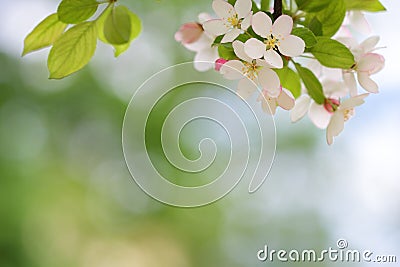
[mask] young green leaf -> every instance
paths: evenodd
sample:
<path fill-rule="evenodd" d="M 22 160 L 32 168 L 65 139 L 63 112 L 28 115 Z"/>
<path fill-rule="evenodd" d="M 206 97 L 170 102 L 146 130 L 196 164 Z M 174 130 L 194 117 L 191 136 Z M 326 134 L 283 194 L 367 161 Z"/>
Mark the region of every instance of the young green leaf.
<path fill-rule="evenodd" d="M 294 97 L 297 98 L 300 96 L 301 92 L 301 84 L 299 75 L 289 67 L 286 66 L 281 69 L 274 69 L 278 75 L 282 86 L 283 87 L 291 91 Z"/>
<path fill-rule="evenodd" d="M 346 46 L 335 40 L 325 37 L 317 37 L 317 44 L 310 49 L 309 50 L 321 64 L 327 67 L 334 68 L 350 69 L 355 62 L 353 54 L 350 51 Z"/>
<path fill-rule="evenodd" d="M 57 14 L 52 14 L 47 17 L 34 28 L 32 32 L 28 34 L 24 41 L 24 49 L 22 55 L 23 56 L 30 52 L 38 50 L 46 47 L 54 43 L 58 37 L 62 34 L 67 26 L 67 24 L 59 21 Z"/>
<path fill-rule="evenodd" d="M 293 29 L 291 34 L 297 36 L 301 38 L 305 43 L 306 48 L 309 48 L 313 46 L 317 43 L 317 40 L 315 36 L 312 31 L 305 27 L 298 27 Z"/>
<path fill-rule="evenodd" d="M 316 12 L 320 11 L 328 6 L 331 2 L 335 2 L 336 1 L 328 0 L 296 0 L 296 3 L 298 7 L 298 9 L 308 12 Z"/>
<path fill-rule="evenodd" d="M 316 16 L 314 16 L 311 20 L 308 26 L 309 29 L 313 32 L 315 36 L 322 36 L 322 25 L 320 21 L 318 20 Z"/>
<path fill-rule="evenodd" d="M 96 11 L 98 7 L 99 3 L 95 0 L 63 0 L 58 7 L 57 11 L 60 21 L 71 24 L 76 24 L 84 21 L 90 18 Z"/>
<path fill-rule="evenodd" d="M 270 11 L 270 0 L 261 0 L 261 11 Z"/>
<path fill-rule="evenodd" d="M 325 100 L 325 97 L 322 88 L 322 86 L 318 79 L 313 73 L 312 71 L 307 68 L 302 67 L 300 64 L 296 63 L 295 64 L 296 69 L 306 88 L 308 93 L 313 100 L 318 104 L 323 104 Z"/>
<path fill-rule="evenodd" d="M 237 57 L 233 49 L 232 45 L 226 46 L 228 45 L 219 45 L 218 48 L 218 52 L 220 57 L 224 59 L 229 60 L 237 59 Z"/>
<path fill-rule="evenodd" d="M 336 33 L 342 24 L 345 17 L 346 11 L 344 0 L 336 0 L 330 2 L 329 6 L 325 9 L 317 13 L 316 18 L 321 22 L 322 26 L 322 32 L 323 36 L 331 37 L 332 36 Z"/>
<path fill-rule="evenodd" d="M 373 12 L 386 11 L 386 9 L 379 0 L 346 0 L 345 2 L 347 11 L 348 10 L 357 10 Z"/>
<path fill-rule="evenodd" d="M 50 74 L 50 79 L 61 79 L 83 68 L 91 59 L 96 49 L 97 35 L 96 22 L 84 22 L 71 28 L 57 39 L 50 52 L 48 59 L 48 67 Z"/>
<path fill-rule="evenodd" d="M 107 41 L 111 44 L 116 45 L 120 45 L 129 43 L 131 35 L 132 29 L 131 18 L 129 10 L 123 6 L 115 6 L 105 20 L 104 25 L 104 35 Z"/>

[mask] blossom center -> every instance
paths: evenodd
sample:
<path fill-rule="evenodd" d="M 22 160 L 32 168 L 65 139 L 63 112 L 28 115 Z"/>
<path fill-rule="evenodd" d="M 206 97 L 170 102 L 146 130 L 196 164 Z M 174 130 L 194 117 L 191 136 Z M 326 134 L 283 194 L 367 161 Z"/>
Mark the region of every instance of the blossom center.
<path fill-rule="evenodd" d="M 241 28 L 241 25 L 242 19 L 239 19 L 238 14 L 236 13 L 234 14 L 233 14 L 225 20 L 228 22 L 228 26 L 239 29 Z"/>
<path fill-rule="evenodd" d="M 257 64 L 254 59 L 251 63 L 249 62 L 244 62 L 244 66 L 242 70 L 242 73 L 248 77 L 250 79 L 254 81 L 257 75 L 260 68 L 260 66 L 257 66 Z"/>
<path fill-rule="evenodd" d="M 277 50 L 279 45 L 280 45 L 279 39 L 278 39 L 274 36 L 272 34 L 268 36 L 267 36 L 266 40 L 264 42 L 266 45 L 266 50 L 273 49 L 273 50 Z"/>

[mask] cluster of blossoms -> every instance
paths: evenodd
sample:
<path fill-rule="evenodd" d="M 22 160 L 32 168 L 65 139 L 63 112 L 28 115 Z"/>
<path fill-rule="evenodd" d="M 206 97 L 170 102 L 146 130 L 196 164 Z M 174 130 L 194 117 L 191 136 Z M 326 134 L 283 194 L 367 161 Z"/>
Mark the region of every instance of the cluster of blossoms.
<path fill-rule="evenodd" d="M 326 129 L 327 144 L 333 144 L 333 138 L 342 132 L 345 122 L 354 115 L 354 108 L 364 103 L 364 99 L 371 93 L 378 93 L 378 85 L 369 77 L 384 68 L 385 61 L 382 55 L 375 53 L 379 37 L 373 36 L 359 44 L 352 36 L 352 27 L 361 25 L 361 31 L 366 32 L 369 27 L 358 5 L 354 10 L 343 9 L 343 18 L 340 22 L 318 21 L 319 15 L 325 10 L 313 11 L 313 5 L 301 7 L 294 4 L 282 14 L 275 14 L 272 9 L 262 11 L 252 0 L 239 0 L 235 1 L 213 0 L 212 7 L 217 16 L 213 17 L 205 13 L 199 14 L 199 21 L 183 24 L 175 35 L 175 39 L 188 49 L 196 53 L 194 61 L 196 70 L 207 71 L 211 65 L 204 62 L 215 62 L 215 70 L 220 72 L 225 79 L 238 80 L 237 92 L 244 100 L 255 94 L 259 94 L 258 98 L 264 111 L 273 115 L 278 107 L 291 111 L 290 117 L 293 122 L 297 121 L 307 114 L 311 120 L 318 128 Z M 314 27 L 312 21 L 317 20 L 321 27 Z M 359 87 L 368 92 L 359 93 Z M 324 22 L 332 28 L 324 27 Z M 306 3 L 316 2 L 318 0 L 311 0 Z M 332 8 L 328 5 L 326 9 Z"/>

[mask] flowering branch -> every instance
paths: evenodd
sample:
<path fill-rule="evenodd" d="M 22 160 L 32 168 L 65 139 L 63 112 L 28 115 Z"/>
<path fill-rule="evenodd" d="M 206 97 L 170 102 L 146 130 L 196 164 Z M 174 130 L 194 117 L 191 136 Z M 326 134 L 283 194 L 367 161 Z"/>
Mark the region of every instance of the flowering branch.
<path fill-rule="evenodd" d="M 275 0 L 274 3 L 274 11 L 273 16 L 274 20 L 275 20 L 282 15 L 282 0 Z"/>

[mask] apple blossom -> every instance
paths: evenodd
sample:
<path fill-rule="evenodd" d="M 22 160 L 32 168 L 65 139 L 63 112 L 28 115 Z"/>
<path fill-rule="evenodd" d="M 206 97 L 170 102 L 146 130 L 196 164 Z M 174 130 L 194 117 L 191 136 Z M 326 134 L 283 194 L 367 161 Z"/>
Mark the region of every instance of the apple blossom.
<path fill-rule="evenodd" d="M 278 106 L 286 110 L 290 110 L 294 107 L 295 103 L 295 100 L 292 93 L 288 90 L 284 88 L 280 87 L 280 91 L 278 96 L 274 97 L 271 97 L 267 91 L 263 90 L 258 99 L 261 103 L 263 111 L 269 114 L 274 115 Z"/>
<path fill-rule="evenodd" d="M 200 36 L 197 37 L 199 28 L 191 26 L 185 26 L 184 27 L 185 23 L 181 28 L 175 35 L 175 37 L 178 41 L 182 39 L 182 41 L 180 41 L 184 47 L 191 51 L 196 52 L 194 59 L 194 66 L 196 70 L 201 71 L 206 71 L 214 67 L 209 62 L 214 62 L 219 58 L 218 53 L 217 47 L 212 46 L 215 36 L 209 34 L 204 31 L 202 26 Z M 212 19 L 210 15 L 206 13 L 200 13 L 198 17 L 200 25 L 206 21 Z M 197 36 L 193 42 L 187 40 L 190 39 L 194 36 Z M 183 26 L 185 29 L 183 34 L 181 30 Z M 194 31 L 191 33 L 189 32 Z"/>
<path fill-rule="evenodd" d="M 238 36 L 249 28 L 251 23 L 251 19 L 252 11 L 251 13 L 252 4 L 252 0 L 237 0 L 234 6 L 225 1 L 221 0 L 213 0 L 212 6 L 219 19 L 213 19 L 205 22 L 203 26 L 205 31 L 210 34 L 215 36 L 224 35 L 220 43 L 226 43 L 231 42 L 237 38 Z"/>
<path fill-rule="evenodd" d="M 354 39 L 350 38 L 338 38 L 338 40 L 347 45 L 353 54 L 355 58 L 355 63 L 350 70 L 343 70 L 343 78 L 346 84 L 350 91 L 350 94 L 353 96 L 357 95 L 357 86 L 355 78 L 355 74 L 357 74 L 357 79 L 362 88 L 371 93 L 378 93 L 378 85 L 369 77 L 372 75 L 382 70 L 385 64 L 385 60 L 383 56 L 379 54 L 372 52 L 376 49 L 375 47 L 379 40 L 379 36 L 374 36 L 367 39 L 360 44 L 357 43 Z"/>
<path fill-rule="evenodd" d="M 235 53 L 239 59 L 237 60 L 230 60 L 221 66 L 220 72 L 226 79 L 235 80 L 240 80 L 238 84 L 238 89 L 237 91 L 240 96 L 244 98 L 248 98 L 253 93 L 257 90 L 257 84 L 261 85 L 262 89 L 272 97 L 277 97 L 280 92 L 280 81 L 278 76 L 270 67 L 265 61 L 258 59 L 251 59 L 244 51 L 244 45 L 241 41 L 235 40 L 232 45 Z"/>
<path fill-rule="evenodd" d="M 182 43 L 183 44 L 188 44 L 192 43 L 196 41 L 200 38 L 204 31 L 200 23 L 196 22 L 190 22 L 182 25 L 179 30 L 175 33 L 175 40 Z"/>
<path fill-rule="evenodd" d="M 305 46 L 304 41 L 300 38 L 291 34 L 293 26 L 293 21 L 291 17 L 286 15 L 280 16 L 273 24 L 270 17 L 265 12 L 257 12 L 252 19 L 252 27 L 255 33 L 264 38 L 264 42 L 254 38 L 252 38 L 246 41 L 245 46 L 245 51 L 251 58 L 256 59 L 264 57 L 265 60 L 271 65 L 277 68 L 283 68 L 283 62 L 280 54 L 290 57 L 295 57 L 300 55 L 304 52 Z"/>

